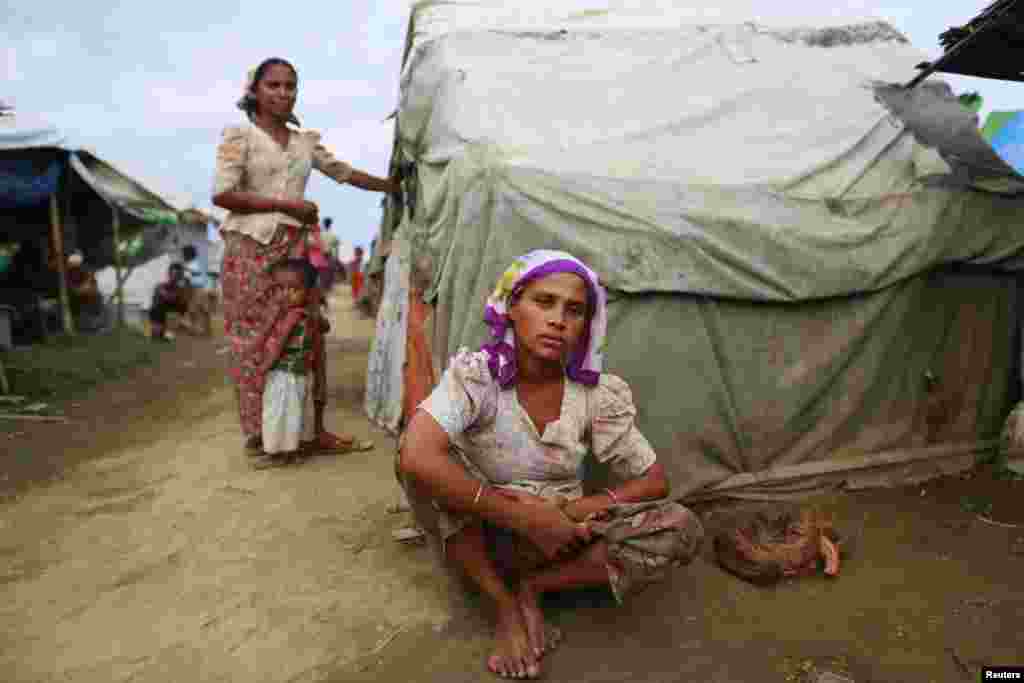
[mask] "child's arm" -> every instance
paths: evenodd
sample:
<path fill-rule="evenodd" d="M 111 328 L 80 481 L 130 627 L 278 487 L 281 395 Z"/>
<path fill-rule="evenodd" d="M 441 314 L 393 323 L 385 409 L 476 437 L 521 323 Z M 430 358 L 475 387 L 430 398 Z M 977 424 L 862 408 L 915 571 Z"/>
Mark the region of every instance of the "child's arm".
<path fill-rule="evenodd" d="M 306 313 L 303 309 L 289 311 L 276 322 L 266 339 L 263 357 L 260 369 L 260 374 L 267 374 L 280 357 L 296 326 L 305 318 Z"/>

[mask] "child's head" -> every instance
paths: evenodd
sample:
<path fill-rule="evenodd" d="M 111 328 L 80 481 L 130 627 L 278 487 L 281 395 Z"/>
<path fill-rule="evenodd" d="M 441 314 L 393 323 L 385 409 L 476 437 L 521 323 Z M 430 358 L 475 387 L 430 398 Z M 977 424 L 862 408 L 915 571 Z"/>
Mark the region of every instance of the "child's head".
<path fill-rule="evenodd" d="M 305 259 L 288 259 L 276 265 L 272 272 L 275 283 L 283 288 L 289 307 L 303 307 L 307 303 L 309 290 L 315 286 L 317 273 L 313 266 Z"/>

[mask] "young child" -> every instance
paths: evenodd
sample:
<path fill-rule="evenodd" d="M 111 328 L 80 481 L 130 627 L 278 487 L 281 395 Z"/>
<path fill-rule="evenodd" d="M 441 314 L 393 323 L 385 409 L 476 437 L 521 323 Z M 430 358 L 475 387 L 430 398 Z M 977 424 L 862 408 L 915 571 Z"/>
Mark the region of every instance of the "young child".
<path fill-rule="evenodd" d="M 276 466 L 297 460 L 301 443 L 315 439 L 315 420 L 313 401 L 316 366 L 316 339 L 320 332 L 321 319 L 317 310 L 310 306 L 311 290 L 315 287 L 317 272 L 307 260 L 291 259 L 279 263 L 272 272 L 275 283 L 280 287 L 287 303 L 286 313 L 278 320 L 265 339 L 263 362 L 260 369 L 265 378 L 263 395 L 262 430 L 263 456 L 256 464 L 257 468 Z"/>

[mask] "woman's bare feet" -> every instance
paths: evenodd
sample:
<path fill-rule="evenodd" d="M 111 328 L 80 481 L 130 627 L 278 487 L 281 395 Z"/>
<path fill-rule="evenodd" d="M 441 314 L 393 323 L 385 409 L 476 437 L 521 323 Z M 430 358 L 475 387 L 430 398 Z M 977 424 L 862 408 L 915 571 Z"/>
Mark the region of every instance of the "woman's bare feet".
<path fill-rule="evenodd" d="M 531 647 L 535 655 L 539 659 L 556 648 L 561 640 L 562 634 L 559 628 L 547 624 L 539 605 L 539 595 L 530 585 L 527 579 L 520 583 L 517 599 Z"/>
<path fill-rule="evenodd" d="M 537 678 L 540 673 L 538 657 L 533 654 L 527 630 L 521 609 L 517 603 L 513 601 L 497 607 L 497 621 L 495 631 L 495 651 L 487 660 L 487 666 L 490 671 L 504 678 Z"/>

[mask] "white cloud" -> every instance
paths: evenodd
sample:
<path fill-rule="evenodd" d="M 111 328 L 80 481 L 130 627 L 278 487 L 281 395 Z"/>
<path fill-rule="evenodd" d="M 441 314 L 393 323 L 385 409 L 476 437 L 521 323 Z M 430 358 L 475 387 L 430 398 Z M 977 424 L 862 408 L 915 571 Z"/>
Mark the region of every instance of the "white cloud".
<path fill-rule="evenodd" d="M 18 68 L 18 55 L 15 47 L 9 46 L 0 51 L 0 80 L 10 82 L 22 80 L 22 75 Z"/>
<path fill-rule="evenodd" d="M 138 95 L 143 101 L 142 106 L 148 111 L 161 117 L 205 117 L 209 115 L 223 116 L 225 110 L 230 110 L 241 94 L 237 84 L 226 80 L 218 80 L 210 83 L 186 82 L 164 82 L 152 85 Z"/>
<path fill-rule="evenodd" d="M 356 98 L 363 98 L 376 99 L 385 96 L 389 99 L 395 99 L 397 92 L 392 93 L 393 89 L 378 81 L 335 79 L 301 79 L 299 90 L 299 105 L 306 108 L 328 106 L 346 106 L 346 102 Z"/>
<path fill-rule="evenodd" d="M 878 7 L 873 10 L 874 14 L 897 26 L 905 25 L 909 19 L 913 16 L 914 12 L 912 8 L 906 7 Z"/>
<path fill-rule="evenodd" d="M 27 41 L 27 52 L 30 58 L 35 59 L 44 59 L 57 57 L 60 51 L 60 45 L 59 38 L 53 37 L 38 36 Z"/>
<path fill-rule="evenodd" d="M 342 126 L 321 128 L 323 143 L 339 157 L 362 170 L 378 175 L 386 173 L 393 139 L 394 124 L 393 120 L 384 122 L 380 119 L 354 121 Z"/>

